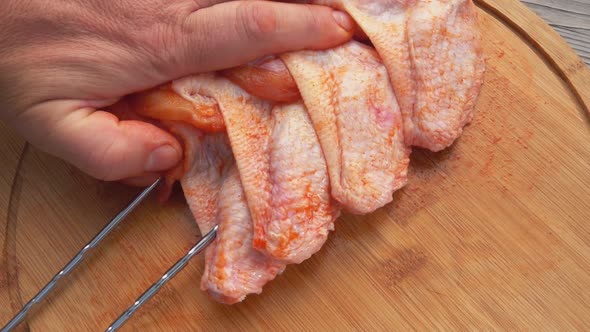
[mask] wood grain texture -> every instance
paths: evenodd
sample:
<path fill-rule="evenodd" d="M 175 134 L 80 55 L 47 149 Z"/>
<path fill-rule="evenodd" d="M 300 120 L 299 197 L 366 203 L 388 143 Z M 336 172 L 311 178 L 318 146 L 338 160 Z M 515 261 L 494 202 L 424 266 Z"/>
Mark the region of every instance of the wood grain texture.
<path fill-rule="evenodd" d="M 590 205 L 590 71 L 564 40 L 518 1 L 484 0 L 478 2 L 488 68 L 474 121 L 455 145 L 442 153 L 413 152 L 408 186 L 395 194 L 393 203 L 368 216 L 343 215 L 323 249 L 303 264 L 288 267 L 284 274 L 266 286 L 262 295 L 249 297 L 244 303 L 228 307 L 211 302 L 198 287 L 203 267 L 202 257 L 197 257 L 127 324 L 123 331 L 299 330 L 590 330 L 590 301 Z M 5 322 L 113 216 L 137 190 L 93 180 L 65 164 L 24 145 L 4 128 L 0 128 L 3 158 L 0 173 L 0 207 L 4 218 L 0 220 L 0 243 L 5 247 L 0 265 L 0 322 Z M 28 323 L 29 331 L 94 331 L 103 329 L 198 239 L 199 234 L 181 193 L 177 190 L 169 203 L 161 207 L 150 199 L 137 210 L 73 276 Z"/>
<path fill-rule="evenodd" d="M 565 38 L 568 42 L 584 60 L 587 65 L 590 65 L 590 0 L 524 0 L 522 1 L 548 22 L 561 36 Z"/>
<path fill-rule="evenodd" d="M 7 221 L 13 217 L 10 211 L 15 211 L 11 206 L 20 199 L 21 188 L 18 182 L 15 182 L 17 171 L 21 162 L 21 156 L 25 149 L 25 142 L 21 139 L 0 121 L 0 141 L 4 143 L 0 145 L 0 154 L 3 158 L 0 174 L 0 255 L 0 308 L 5 308 L 0 310 L 0 325 L 2 325 L 6 317 L 3 313 L 11 311 L 15 312 L 20 309 L 23 300 L 20 296 L 20 286 L 18 283 L 18 261 L 16 257 L 16 243 L 15 238 L 7 235 L 16 233 L 15 224 Z"/>

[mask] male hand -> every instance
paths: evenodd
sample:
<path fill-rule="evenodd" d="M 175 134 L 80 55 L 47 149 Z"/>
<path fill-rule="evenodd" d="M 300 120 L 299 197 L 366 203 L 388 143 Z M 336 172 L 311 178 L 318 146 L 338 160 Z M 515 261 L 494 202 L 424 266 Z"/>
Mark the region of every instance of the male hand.
<path fill-rule="evenodd" d="M 3 103 L 0 118 L 14 128 L 29 141 L 41 149 L 65 160 L 96 178 L 109 181 L 122 180 L 132 184 L 144 185 L 178 163 L 181 158 L 181 147 L 173 136 L 153 125 L 142 121 L 121 121 L 115 115 L 101 110 L 128 94 L 150 88 L 182 76 L 232 67 L 265 55 L 305 49 L 320 49 L 333 47 L 350 39 L 354 24 L 348 15 L 326 7 L 262 1 L 176 0 L 1 0 L 0 5 L 0 99 Z"/>

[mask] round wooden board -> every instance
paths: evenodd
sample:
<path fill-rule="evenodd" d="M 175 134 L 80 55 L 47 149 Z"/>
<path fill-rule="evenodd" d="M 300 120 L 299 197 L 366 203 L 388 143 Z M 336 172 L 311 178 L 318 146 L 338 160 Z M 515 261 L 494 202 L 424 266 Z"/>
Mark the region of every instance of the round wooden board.
<path fill-rule="evenodd" d="M 239 305 L 227 306 L 214 303 L 198 288 L 203 264 L 202 257 L 196 258 L 124 327 L 124 331 L 253 330 L 382 330 L 431 329 L 590 330 L 590 193 L 590 71 L 555 32 L 517 1 L 478 1 L 487 59 L 486 81 L 477 106 L 475 119 L 455 146 L 441 153 L 413 152 L 409 186 L 395 194 L 394 203 L 368 216 L 342 216 L 324 249 L 303 264 L 288 267 L 285 273 L 266 286 L 262 295 L 252 296 Z M 4 324 L 42 286 L 138 191 L 121 185 L 100 183 L 26 145 L 5 127 L 1 128 L 3 164 L 0 173 L 0 251 L 0 325 Z M 151 200 L 142 205 L 35 315 L 21 329 L 35 331 L 101 331 L 190 247 L 200 236 L 179 190 L 164 207 Z"/>

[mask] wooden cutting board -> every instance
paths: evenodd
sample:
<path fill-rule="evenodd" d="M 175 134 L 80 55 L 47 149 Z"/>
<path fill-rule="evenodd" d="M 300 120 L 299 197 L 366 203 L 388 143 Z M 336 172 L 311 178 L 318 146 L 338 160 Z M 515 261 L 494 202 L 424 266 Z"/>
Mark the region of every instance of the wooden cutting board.
<path fill-rule="evenodd" d="M 488 67 L 475 119 L 455 146 L 441 153 L 413 152 L 409 186 L 395 194 L 394 203 L 368 216 L 342 216 L 325 247 L 309 261 L 288 268 L 284 274 L 266 286 L 262 295 L 250 297 L 243 303 L 229 307 L 211 302 L 198 286 L 203 266 L 202 256 L 193 260 L 188 267 L 126 325 L 125 331 L 254 330 L 431 330 L 435 329 L 590 330 L 590 83 L 590 71 L 558 35 L 517 1 L 487 0 L 479 1 Z M 0 322 L 1 326 L 41 287 L 138 191 L 120 185 L 99 183 L 71 167 L 28 146 L 2 126 L 0 185 Z M 142 205 L 72 277 L 25 326 L 30 331 L 101 331 L 190 247 L 200 236 L 180 191 L 164 207 L 151 200 Z"/>

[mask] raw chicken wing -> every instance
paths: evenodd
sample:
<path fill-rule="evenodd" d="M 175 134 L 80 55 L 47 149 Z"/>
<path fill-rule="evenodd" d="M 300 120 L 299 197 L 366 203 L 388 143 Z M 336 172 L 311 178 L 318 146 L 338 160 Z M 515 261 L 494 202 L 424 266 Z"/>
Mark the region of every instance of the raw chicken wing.
<path fill-rule="evenodd" d="M 406 184 L 409 159 L 409 149 L 403 144 L 402 119 L 395 96 L 390 86 L 386 70 L 378 56 L 371 48 L 354 40 L 339 47 L 324 51 L 303 51 L 286 54 L 282 57 L 297 83 L 319 139 L 327 163 L 332 195 L 347 210 L 352 213 L 363 214 L 372 212 L 390 202 L 394 191 Z"/>
<path fill-rule="evenodd" d="M 404 120 L 404 137 L 407 145 L 427 148 L 434 151 L 439 151 L 451 145 L 461 135 L 463 127 L 471 120 L 474 104 L 481 86 L 485 67 L 477 21 L 477 13 L 472 0 L 319 0 L 313 2 L 344 9 L 353 17 L 368 36 L 386 65 Z"/>
<path fill-rule="evenodd" d="M 317 138 L 303 104 L 299 103 L 279 106 L 252 96 L 225 78 L 209 74 L 202 74 L 178 80 L 173 83 L 173 87 L 191 89 L 203 97 L 215 100 L 223 116 L 252 218 L 253 226 L 253 247 L 286 263 L 300 263 L 321 248 L 327 237 L 329 231 L 333 229 L 333 222 L 339 211 L 330 196 L 330 185 L 326 164 Z"/>
<path fill-rule="evenodd" d="M 261 292 L 264 285 L 285 269 L 286 266 L 259 252 L 252 247 L 252 224 L 248 208 L 227 137 L 225 133 L 205 134 L 186 124 L 175 123 L 170 126 L 172 131 L 182 138 L 185 148 L 184 173 L 180 181 L 185 197 L 202 234 L 208 232 L 215 224 L 219 225 L 218 235 L 205 251 L 205 268 L 201 281 L 201 288 L 217 301 L 228 304 L 232 304 L 243 300 L 248 294 Z"/>
<path fill-rule="evenodd" d="M 219 226 L 217 237 L 215 241 L 215 249 L 207 263 L 207 267 L 203 276 L 203 286 L 216 301 L 228 304 L 240 302 L 248 295 L 254 293 L 260 294 L 264 285 L 274 278 L 286 268 L 284 264 L 256 250 L 253 246 L 252 221 L 237 169 L 234 165 L 231 169 L 219 192 L 217 217 L 216 221 Z"/>

